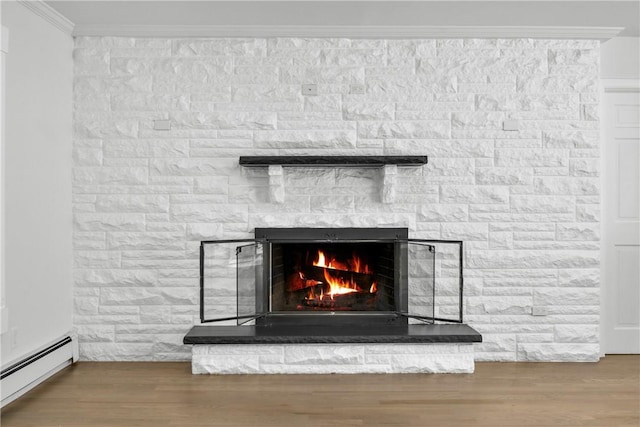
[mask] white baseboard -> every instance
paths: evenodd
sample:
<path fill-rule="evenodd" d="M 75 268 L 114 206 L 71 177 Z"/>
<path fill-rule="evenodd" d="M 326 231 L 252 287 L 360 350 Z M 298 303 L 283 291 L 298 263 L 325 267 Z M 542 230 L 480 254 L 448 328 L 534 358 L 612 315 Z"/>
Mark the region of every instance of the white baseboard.
<path fill-rule="evenodd" d="M 18 361 L 6 367 L 3 367 L 0 382 L 0 392 L 1 400 L 0 407 L 3 407 L 26 393 L 61 370 L 78 360 L 78 348 L 77 337 L 68 334 L 60 339 L 30 354 Z"/>

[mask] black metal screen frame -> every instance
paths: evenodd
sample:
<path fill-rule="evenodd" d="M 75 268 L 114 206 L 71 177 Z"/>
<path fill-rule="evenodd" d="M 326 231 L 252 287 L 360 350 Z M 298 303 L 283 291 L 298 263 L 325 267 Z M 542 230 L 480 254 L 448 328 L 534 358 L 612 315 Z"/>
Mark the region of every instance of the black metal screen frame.
<path fill-rule="evenodd" d="M 284 238 L 280 238 L 268 239 L 264 237 L 253 239 L 206 240 L 201 241 L 199 254 L 200 262 L 199 270 L 200 276 L 200 304 L 199 311 L 201 323 L 208 323 L 224 321 L 246 319 L 250 320 L 265 317 L 269 313 L 257 313 L 254 315 L 225 317 L 225 318 L 205 319 L 205 290 L 204 286 L 205 280 L 204 268 L 205 246 L 209 244 L 240 243 L 260 243 L 266 246 L 271 243 L 286 243 L 305 242 L 309 243 L 318 242 L 333 242 L 337 241 L 332 234 L 328 234 L 326 239 Z M 454 244 L 458 245 L 459 268 L 459 319 L 450 319 L 439 317 L 419 316 L 406 312 L 397 311 L 392 313 L 409 318 L 426 321 L 437 321 L 455 323 L 463 323 L 464 261 L 464 246 L 463 241 L 457 240 L 410 239 L 398 237 L 394 238 L 370 239 L 351 239 L 339 240 L 343 242 L 365 242 L 410 243 L 412 242 L 426 244 Z M 434 283 L 434 294 L 435 292 L 435 281 Z M 433 303 L 435 306 L 435 297 Z"/>

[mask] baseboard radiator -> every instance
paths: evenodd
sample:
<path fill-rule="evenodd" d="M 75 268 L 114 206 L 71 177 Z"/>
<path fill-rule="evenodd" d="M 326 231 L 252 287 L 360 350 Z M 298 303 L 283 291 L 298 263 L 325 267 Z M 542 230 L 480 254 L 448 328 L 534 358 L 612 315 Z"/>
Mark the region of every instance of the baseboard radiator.
<path fill-rule="evenodd" d="M 78 358 L 78 351 L 77 338 L 72 335 L 67 335 L 13 363 L 0 371 L 0 387 L 1 399 L 0 408 L 18 398 L 64 368 L 76 362 Z"/>

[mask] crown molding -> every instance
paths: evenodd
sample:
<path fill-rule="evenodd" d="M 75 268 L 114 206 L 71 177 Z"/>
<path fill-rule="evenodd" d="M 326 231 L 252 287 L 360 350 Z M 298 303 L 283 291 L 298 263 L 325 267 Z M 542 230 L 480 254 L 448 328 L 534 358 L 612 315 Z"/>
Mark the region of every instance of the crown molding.
<path fill-rule="evenodd" d="M 551 26 L 390 26 L 382 25 L 368 26 L 350 25 L 330 26 L 308 25 L 103 25 L 77 24 L 71 35 L 78 36 L 115 36 L 138 37 L 308 37 L 333 38 L 337 37 L 356 38 L 532 38 L 559 39 L 592 39 L 604 41 L 614 37 L 622 31 L 624 27 L 573 27 Z"/>
<path fill-rule="evenodd" d="M 73 35 L 74 25 L 70 20 L 48 5 L 42 0 L 17 0 L 17 2 L 45 20 L 66 34 Z"/>

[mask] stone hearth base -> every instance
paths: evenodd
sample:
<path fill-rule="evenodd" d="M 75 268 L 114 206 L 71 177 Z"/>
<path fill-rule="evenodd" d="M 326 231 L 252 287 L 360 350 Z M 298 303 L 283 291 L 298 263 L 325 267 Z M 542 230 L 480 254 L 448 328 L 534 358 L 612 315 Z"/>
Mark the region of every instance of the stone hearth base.
<path fill-rule="evenodd" d="M 192 374 L 327 374 L 331 373 L 346 374 L 371 373 L 474 373 L 473 343 L 412 344 L 255 344 L 193 345 L 192 354 Z"/>

